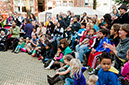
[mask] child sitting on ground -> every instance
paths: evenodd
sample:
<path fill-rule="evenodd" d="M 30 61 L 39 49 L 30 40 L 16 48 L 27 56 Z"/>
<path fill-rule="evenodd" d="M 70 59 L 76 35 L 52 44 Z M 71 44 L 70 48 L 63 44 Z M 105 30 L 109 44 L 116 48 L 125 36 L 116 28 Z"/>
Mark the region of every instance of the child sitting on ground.
<path fill-rule="evenodd" d="M 27 48 L 25 48 L 31 46 L 30 41 L 28 36 L 26 39 L 26 41 L 25 46 L 22 48 L 21 49 L 22 52 L 26 52 L 27 50 Z"/>
<path fill-rule="evenodd" d="M 35 57 L 38 53 L 39 55 L 39 52 L 41 48 L 45 43 L 44 39 L 44 35 L 41 35 L 39 40 L 38 43 L 37 47 L 35 47 L 34 51 L 33 49 L 32 57 Z"/>
<path fill-rule="evenodd" d="M 50 76 L 47 76 L 48 82 L 50 85 L 54 85 L 56 83 L 61 80 L 63 80 L 68 77 L 70 77 L 70 73 L 71 69 L 69 65 L 70 65 L 70 62 L 72 58 L 73 60 L 73 56 L 72 56 L 68 54 L 69 55 L 65 55 L 63 58 L 66 65 L 65 66 L 60 68 L 56 70 L 56 75 L 51 78 Z"/>
<path fill-rule="evenodd" d="M 88 84 L 89 85 L 95 85 L 98 79 L 98 76 L 94 75 L 92 75 L 89 77 Z"/>
<path fill-rule="evenodd" d="M 57 53 L 53 59 L 50 63 L 45 69 L 50 69 L 52 65 L 53 67 L 54 63 L 54 62 L 58 61 L 63 57 L 63 53 L 61 52 L 63 52 L 63 48 L 60 46 L 58 46 L 58 50 Z"/>
<path fill-rule="evenodd" d="M 32 53 L 34 49 L 38 44 L 38 41 L 37 34 L 32 34 L 32 39 L 30 40 L 31 46 L 27 46 L 26 49 L 27 47 L 28 54 L 32 54 Z"/>
<path fill-rule="evenodd" d="M 86 68 L 84 67 L 82 67 L 82 65 L 79 59 L 73 59 L 70 61 L 71 73 L 71 77 L 72 75 L 74 80 L 72 85 L 86 85 L 86 80 L 83 74 L 84 71 L 86 71 Z"/>
<path fill-rule="evenodd" d="M 22 37 L 20 37 L 18 44 L 14 52 L 15 53 L 19 53 L 22 47 L 23 48 L 25 45 L 24 38 Z"/>
<path fill-rule="evenodd" d="M 115 68 L 112 66 L 111 67 L 112 63 L 112 58 L 111 54 L 107 52 L 103 52 L 101 56 L 100 57 L 100 64 L 102 68 L 99 70 L 98 75 L 99 78 L 96 84 L 97 85 L 119 85 L 119 82 L 118 77 L 119 71 Z"/>

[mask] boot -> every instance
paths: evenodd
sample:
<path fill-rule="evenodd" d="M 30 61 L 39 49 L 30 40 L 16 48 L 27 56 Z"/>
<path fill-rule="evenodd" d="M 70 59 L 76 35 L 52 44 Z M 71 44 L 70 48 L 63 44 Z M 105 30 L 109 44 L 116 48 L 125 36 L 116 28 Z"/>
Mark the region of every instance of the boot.
<path fill-rule="evenodd" d="M 48 75 L 47 74 L 47 78 L 49 78 L 53 80 L 60 75 L 58 74 L 54 75 L 53 77 L 51 77 Z"/>
<path fill-rule="evenodd" d="M 52 60 L 49 65 L 50 66 L 48 66 L 44 69 L 49 70 L 54 63 L 56 61 Z"/>
<path fill-rule="evenodd" d="M 60 77 L 56 77 L 54 80 L 54 83 L 52 83 L 53 85 L 62 79 L 58 78 Z"/>
<path fill-rule="evenodd" d="M 48 77 L 48 83 L 51 85 L 53 85 L 62 79 L 58 78 L 60 77 L 56 77 L 54 80 Z"/>

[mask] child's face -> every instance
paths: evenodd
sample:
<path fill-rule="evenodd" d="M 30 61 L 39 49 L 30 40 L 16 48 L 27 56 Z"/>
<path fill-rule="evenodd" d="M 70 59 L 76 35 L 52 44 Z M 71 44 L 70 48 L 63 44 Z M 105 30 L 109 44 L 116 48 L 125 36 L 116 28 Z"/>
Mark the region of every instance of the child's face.
<path fill-rule="evenodd" d="M 112 64 L 112 63 L 111 59 L 107 59 L 106 58 L 102 59 L 102 61 L 100 63 L 100 64 L 104 71 L 108 71 L 110 68 Z"/>
<path fill-rule="evenodd" d="M 62 52 L 60 48 L 58 48 L 58 52 L 61 53 Z"/>
<path fill-rule="evenodd" d="M 101 32 L 99 32 L 100 36 L 100 38 L 104 38 L 106 36 Z"/>
<path fill-rule="evenodd" d="M 88 24 L 86 27 L 86 30 L 90 30 L 90 26 Z"/>
<path fill-rule="evenodd" d="M 100 38 L 100 35 L 98 31 L 97 36 L 97 38 Z"/>
<path fill-rule="evenodd" d="M 89 33 L 90 35 L 94 35 L 95 34 L 94 30 L 90 30 Z"/>
<path fill-rule="evenodd" d="M 64 58 L 64 62 L 66 65 L 70 65 L 70 62 L 65 59 Z"/>
<path fill-rule="evenodd" d="M 36 35 L 34 33 L 32 36 L 33 39 L 36 39 Z"/>
<path fill-rule="evenodd" d="M 1 31 L 1 35 L 4 36 L 5 34 L 5 32 L 3 31 Z"/>
<path fill-rule="evenodd" d="M 110 35 L 115 35 L 115 30 L 114 32 L 113 26 L 110 31 Z"/>
<path fill-rule="evenodd" d="M 81 25 L 81 28 L 85 28 L 85 26 L 83 25 Z"/>

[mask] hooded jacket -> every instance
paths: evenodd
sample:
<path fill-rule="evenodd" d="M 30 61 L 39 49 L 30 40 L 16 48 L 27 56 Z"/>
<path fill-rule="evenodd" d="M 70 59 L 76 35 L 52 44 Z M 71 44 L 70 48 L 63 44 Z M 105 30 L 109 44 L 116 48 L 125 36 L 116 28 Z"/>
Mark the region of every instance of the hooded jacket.
<path fill-rule="evenodd" d="M 121 85 L 119 84 L 118 75 L 119 71 L 113 67 L 111 65 L 111 68 L 107 71 L 105 71 L 101 68 L 98 73 L 98 76 L 99 78 L 96 84 L 97 85 Z"/>

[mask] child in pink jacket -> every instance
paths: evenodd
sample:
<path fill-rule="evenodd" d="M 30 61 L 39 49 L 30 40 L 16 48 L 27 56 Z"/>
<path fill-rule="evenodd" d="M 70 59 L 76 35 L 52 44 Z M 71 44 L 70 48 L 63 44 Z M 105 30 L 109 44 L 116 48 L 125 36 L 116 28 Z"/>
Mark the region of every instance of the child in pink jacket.
<path fill-rule="evenodd" d="M 58 46 L 58 50 L 57 53 L 54 58 L 46 68 L 45 67 L 46 70 L 51 68 L 51 65 L 52 67 L 55 61 L 59 61 L 63 56 L 63 52 L 62 54 L 63 50 L 64 49 L 60 46 Z"/>
<path fill-rule="evenodd" d="M 129 82 L 129 61 L 127 63 L 125 63 L 123 68 L 121 72 L 121 75 L 125 78 L 123 79 L 127 79 Z M 126 56 L 128 60 L 129 60 L 129 48 L 127 51 L 127 56 Z"/>

